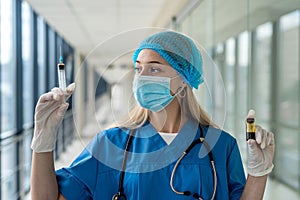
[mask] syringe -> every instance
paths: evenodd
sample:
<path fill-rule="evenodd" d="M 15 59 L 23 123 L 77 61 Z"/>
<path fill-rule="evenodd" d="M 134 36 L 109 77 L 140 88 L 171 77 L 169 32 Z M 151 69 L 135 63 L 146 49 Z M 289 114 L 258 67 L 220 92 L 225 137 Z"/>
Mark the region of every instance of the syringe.
<path fill-rule="evenodd" d="M 61 51 L 61 47 L 60 50 L 60 55 L 59 62 L 57 66 L 58 66 L 58 74 L 59 88 L 60 88 L 64 91 L 66 91 L 66 83 L 65 68 L 65 64 L 63 63 L 63 59 Z"/>

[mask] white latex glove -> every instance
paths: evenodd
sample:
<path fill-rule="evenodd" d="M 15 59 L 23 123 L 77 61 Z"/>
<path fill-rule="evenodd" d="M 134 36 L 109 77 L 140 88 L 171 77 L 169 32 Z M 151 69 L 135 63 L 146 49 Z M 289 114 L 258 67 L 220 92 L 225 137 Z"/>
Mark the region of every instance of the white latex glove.
<path fill-rule="evenodd" d="M 33 151 L 38 153 L 43 152 L 49 152 L 53 151 L 55 146 L 56 140 L 56 136 L 57 130 L 60 124 L 69 105 L 66 101 L 72 94 L 75 88 L 75 83 L 71 83 L 67 88 L 64 93 L 60 88 L 53 88 L 51 91 L 40 96 L 35 109 L 35 118 L 34 135 L 32 140 L 31 147 Z"/>
<path fill-rule="evenodd" d="M 273 162 L 274 152 L 275 148 L 274 139 L 274 134 L 271 132 L 267 131 L 261 127 L 257 125 L 256 124 L 255 140 L 251 139 L 247 140 L 248 146 L 248 174 L 252 176 L 258 177 L 259 176 L 263 176 L 270 173 L 274 167 Z M 247 118 L 251 117 L 254 118 L 254 111 L 250 110 L 248 115 Z"/>

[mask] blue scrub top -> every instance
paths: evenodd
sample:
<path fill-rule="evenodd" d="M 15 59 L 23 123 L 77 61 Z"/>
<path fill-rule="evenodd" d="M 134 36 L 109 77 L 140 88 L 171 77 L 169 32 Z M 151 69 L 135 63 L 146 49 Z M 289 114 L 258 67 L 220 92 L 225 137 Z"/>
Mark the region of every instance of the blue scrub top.
<path fill-rule="evenodd" d="M 178 195 L 171 190 L 170 181 L 172 171 L 177 160 L 182 153 L 190 144 L 194 140 L 200 137 L 200 128 L 191 122 L 187 122 L 172 143 L 168 146 L 148 121 L 143 127 L 138 128 L 133 139 L 127 155 L 126 170 L 124 178 L 124 192 L 128 199 L 137 200 L 137 199 L 150 200 L 164 199 L 181 200 L 195 199 L 191 196 Z M 120 172 L 124 156 L 124 151 L 130 132 L 131 131 L 119 128 L 112 128 L 98 133 L 88 145 L 69 167 L 60 169 L 56 172 L 59 189 L 65 198 L 69 200 L 81 199 L 79 200 L 92 199 L 111 200 L 113 195 L 118 192 Z M 205 139 L 212 150 L 217 173 L 217 189 L 215 199 L 226 200 L 240 199 L 246 181 L 240 154 L 236 140 L 229 134 L 221 130 L 209 126 L 203 127 Z M 191 191 L 192 194 L 197 193 L 204 199 L 210 199 L 213 192 L 213 173 L 207 152 L 203 144 L 197 144 L 185 157 L 179 165 L 174 176 L 173 184 L 175 189 L 179 191 Z"/>

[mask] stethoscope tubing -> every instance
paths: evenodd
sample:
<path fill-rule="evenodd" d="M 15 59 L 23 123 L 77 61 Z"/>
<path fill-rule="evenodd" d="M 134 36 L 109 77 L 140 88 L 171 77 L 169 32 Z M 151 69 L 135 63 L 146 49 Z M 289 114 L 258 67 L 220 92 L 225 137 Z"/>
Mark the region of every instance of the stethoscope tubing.
<path fill-rule="evenodd" d="M 136 131 L 136 129 L 134 129 L 130 131 L 126 144 L 124 152 L 124 157 L 122 162 L 122 166 L 120 174 L 119 182 L 118 193 L 117 192 L 114 196 L 113 194 L 112 200 L 125 200 L 127 199 L 125 194 L 124 193 L 124 179 L 126 167 L 127 160 L 128 154 L 129 149 L 132 143 L 132 141 Z"/>
<path fill-rule="evenodd" d="M 192 142 L 192 143 L 183 153 L 179 158 L 175 164 L 171 174 L 170 183 L 170 184 L 172 191 L 176 193 L 176 194 L 189 196 L 191 193 L 192 192 L 188 191 L 181 192 L 175 189 L 173 183 L 176 170 L 182 160 L 196 144 L 203 143 L 206 148 L 206 149 L 208 152 L 209 157 L 212 168 L 213 173 L 214 187 L 213 193 L 210 199 L 211 200 L 213 200 L 215 197 L 217 185 L 217 177 L 215 165 L 212 153 L 210 148 L 208 144 L 204 139 L 203 136 L 198 139 Z M 202 199 L 199 195 L 195 193 L 193 196 L 195 198 L 199 200 L 203 200 Z M 203 134 L 203 131 L 201 126 L 201 134 Z"/>
<path fill-rule="evenodd" d="M 210 200 L 213 200 L 215 197 L 217 186 L 217 176 L 216 169 L 212 153 L 209 145 L 204 139 L 204 135 L 202 126 L 200 124 L 199 128 L 200 127 L 201 134 L 199 139 L 193 141 L 189 147 L 185 150 L 176 162 L 172 171 L 170 181 L 170 186 L 173 192 L 180 195 L 187 195 L 187 196 L 191 195 L 191 191 L 187 191 L 181 192 L 175 189 L 173 183 L 175 174 L 178 166 L 183 159 L 190 151 L 196 145 L 200 143 L 204 144 L 205 147 L 208 153 L 213 172 L 214 190 Z M 127 199 L 125 194 L 124 193 L 124 179 L 128 154 L 129 149 L 132 143 L 132 141 L 136 131 L 136 129 L 134 129 L 130 131 L 129 136 L 127 140 L 124 153 L 124 157 L 122 163 L 122 167 L 120 175 L 118 191 L 114 196 L 113 194 L 112 200 L 125 200 Z M 193 196 L 194 198 L 200 200 L 204 200 L 196 193 L 194 193 Z"/>

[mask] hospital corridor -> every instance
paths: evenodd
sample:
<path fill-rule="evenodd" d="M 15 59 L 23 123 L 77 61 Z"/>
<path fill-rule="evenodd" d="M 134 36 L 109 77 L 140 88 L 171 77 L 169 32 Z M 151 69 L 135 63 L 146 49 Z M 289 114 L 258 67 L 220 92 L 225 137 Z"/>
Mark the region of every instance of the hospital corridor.
<path fill-rule="evenodd" d="M 56 174 L 55 185 L 48 190 L 69 199 L 99 199 L 100 190 L 105 192 L 101 199 L 156 199 L 160 189 L 167 192 L 160 199 L 239 199 L 240 187 L 232 190 L 232 186 L 248 184 L 247 173 L 267 178 L 263 200 L 300 200 L 300 0 L 98 0 L 0 0 L 0 147 L 0 200 L 34 200 L 40 185 L 46 183 L 32 178 L 45 168 L 38 159 L 39 155 L 49 155 Z M 214 128 L 197 124 L 194 132 L 192 121 L 188 120 L 185 125 L 175 124 L 175 131 L 166 131 L 155 126 L 155 116 L 162 116 L 164 120 L 158 122 L 167 124 L 169 118 L 176 118 L 165 110 L 171 106 L 181 104 L 191 93 L 206 114 L 202 119 L 210 121 Z M 248 120 L 252 109 L 255 110 L 255 124 L 261 126 L 250 130 L 258 132 L 262 129 L 262 136 L 256 135 L 257 148 L 262 150 L 275 147 L 269 155 L 261 154 L 264 161 L 269 159 L 268 168 L 254 173 L 249 165 L 254 161 L 250 149 Z M 195 169 L 187 159 L 200 159 L 199 177 L 189 175 Z M 219 159 L 221 152 L 219 144 L 232 146 L 227 159 Z M 192 139 L 199 134 L 201 144 L 191 145 Z M 54 105 L 43 107 L 49 101 L 61 103 L 57 109 Z M 76 174 L 85 165 L 89 166 L 82 175 Z M 219 160 L 228 161 L 224 172 Z M 221 129 L 214 137 L 214 141 L 207 135 Z M 47 124 L 57 123 L 57 127 L 45 128 Z M 181 145 L 190 145 L 184 153 Z M 191 115 L 197 112 L 190 104 Z M 150 162 L 157 159 L 158 163 L 148 166 Z M 144 194 L 145 186 L 150 190 L 149 194 Z M 144 65 L 147 55 L 152 59 Z M 128 131 L 123 127 L 138 127 Z M 174 41 L 174 52 L 169 51 Z M 182 86 L 173 90 L 177 83 Z M 53 117 L 53 112 L 62 118 Z M 139 83 L 146 90 L 139 89 Z M 151 107 L 155 100 L 157 107 Z M 185 129 L 188 136 L 182 136 Z M 105 180 L 111 180 L 113 187 Z M 138 166 L 137 162 L 147 162 Z M 188 44 L 187 50 L 182 44 Z M 137 147 L 138 142 L 144 145 Z M 184 56 L 192 56 L 190 60 Z M 95 148 L 95 142 L 100 148 Z M 246 175 L 241 179 L 237 177 Z"/>

